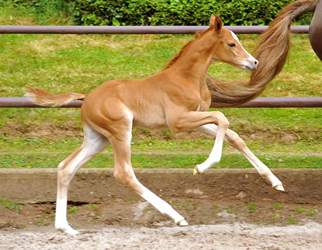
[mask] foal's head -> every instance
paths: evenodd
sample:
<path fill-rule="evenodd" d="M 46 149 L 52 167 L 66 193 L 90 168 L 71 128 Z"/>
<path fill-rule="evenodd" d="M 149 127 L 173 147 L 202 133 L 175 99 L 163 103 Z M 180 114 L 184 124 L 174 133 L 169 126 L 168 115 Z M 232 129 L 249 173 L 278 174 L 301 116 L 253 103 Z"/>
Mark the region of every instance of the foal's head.
<path fill-rule="evenodd" d="M 216 39 L 216 50 L 213 57 L 213 61 L 218 61 L 228 63 L 236 67 L 243 69 L 247 71 L 252 71 L 256 70 L 259 62 L 244 49 L 240 43 L 238 37 L 231 31 L 222 27 L 222 21 L 218 15 L 215 17 L 213 14 L 210 19 L 210 28 L 206 31 L 214 35 Z"/>

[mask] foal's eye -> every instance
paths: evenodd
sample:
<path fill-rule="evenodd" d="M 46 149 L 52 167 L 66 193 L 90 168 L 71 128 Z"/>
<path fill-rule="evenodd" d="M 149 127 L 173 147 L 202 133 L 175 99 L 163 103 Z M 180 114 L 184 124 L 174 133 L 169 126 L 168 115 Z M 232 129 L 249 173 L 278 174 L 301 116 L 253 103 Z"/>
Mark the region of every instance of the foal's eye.
<path fill-rule="evenodd" d="M 229 47 L 233 47 L 237 46 L 233 43 L 231 43 L 227 45 L 229 45 Z"/>

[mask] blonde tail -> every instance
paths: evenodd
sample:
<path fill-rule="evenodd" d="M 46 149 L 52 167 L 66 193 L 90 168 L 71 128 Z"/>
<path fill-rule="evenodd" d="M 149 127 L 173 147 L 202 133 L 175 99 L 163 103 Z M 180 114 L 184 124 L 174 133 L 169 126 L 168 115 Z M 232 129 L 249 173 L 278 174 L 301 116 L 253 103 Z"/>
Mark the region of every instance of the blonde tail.
<path fill-rule="evenodd" d="M 207 85 L 211 93 L 212 99 L 212 106 L 220 108 L 237 106 L 247 102 L 253 99 L 262 93 L 269 82 L 273 80 L 280 72 L 283 68 L 288 56 L 290 48 L 291 36 L 290 28 L 292 20 L 302 14 L 314 10 L 319 0 L 299 0 L 301 1 L 293 2 L 285 7 L 261 36 L 255 50 L 254 57 L 260 62 L 257 70 L 252 73 L 249 82 L 228 82 L 221 81 L 212 77 L 208 74 L 206 80 Z"/>
<path fill-rule="evenodd" d="M 77 93 L 59 94 L 57 95 L 49 93 L 42 89 L 38 88 L 26 88 L 26 96 L 34 103 L 41 106 L 48 107 L 60 107 L 71 102 L 75 100 L 84 100 L 86 96 L 86 94 Z"/>

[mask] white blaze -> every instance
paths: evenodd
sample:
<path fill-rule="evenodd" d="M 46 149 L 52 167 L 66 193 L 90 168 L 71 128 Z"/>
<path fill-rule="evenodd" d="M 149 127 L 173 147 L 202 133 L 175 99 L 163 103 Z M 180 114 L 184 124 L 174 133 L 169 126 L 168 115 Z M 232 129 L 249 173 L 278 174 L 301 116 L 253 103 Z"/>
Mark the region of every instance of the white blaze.
<path fill-rule="evenodd" d="M 247 54 L 251 57 L 252 57 L 243 47 L 240 42 L 238 38 L 234 32 L 230 31 L 233 37 L 240 45 Z"/>

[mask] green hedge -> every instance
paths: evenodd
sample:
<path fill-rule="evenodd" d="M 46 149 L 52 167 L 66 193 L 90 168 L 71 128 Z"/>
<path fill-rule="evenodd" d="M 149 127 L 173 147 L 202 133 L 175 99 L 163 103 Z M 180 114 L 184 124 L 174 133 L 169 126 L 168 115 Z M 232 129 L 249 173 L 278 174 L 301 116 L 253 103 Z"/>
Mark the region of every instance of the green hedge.
<path fill-rule="evenodd" d="M 212 1 L 206 0 L 120 0 L 113 1 L 107 0 L 69 0 L 65 1 L 61 0 L 10 0 L 13 4 L 29 6 L 36 9 L 43 14 L 46 10 L 50 9 L 71 17 L 76 25 L 161 25 L 169 26 L 174 25 L 208 25 L 210 14 L 219 14 L 225 25 L 269 25 L 283 7 L 294 0 L 281 0 L 277 1 L 265 0 L 217 0 Z M 298 24 L 304 24 L 308 25 L 311 21 L 312 14 L 306 14 L 297 20 Z M 9 1 L 0 0 L 2 4 Z"/>
<path fill-rule="evenodd" d="M 285 6 L 293 0 L 281 0 L 277 1 L 265 0 L 223 0 L 219 1 L 199 0 L 137 0 L 113 1 L 91 0 L 76 0 L 74 15 L 74 20 L 76 24 L 81 25 L 209 25 L 209 18 L 211 14 L 219 14 L 225 24 L 234 25 L 268 25 L 280 11 Z M 304 23 L 309 24 L 311 18 L 305 17 Z"/>
<path fill-rule="evenodd" d="M 73 13 L 76 7 L 76 1 L 74 0 L 0 0 L 0 6 L 5 8 L 6 7 L 12 7 L 16 6 L 19 7 L 23 7 L 29 12 L 35 12 L 39 14 L 47 14 L 51 12 L 56 12 L 56 14 L 58 14 L 66 16 L 71 16 Z"/>

